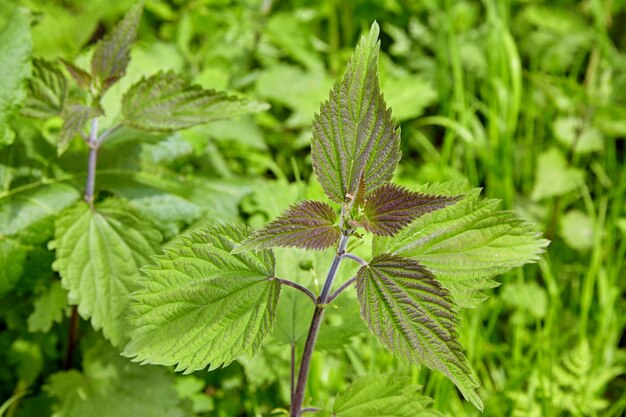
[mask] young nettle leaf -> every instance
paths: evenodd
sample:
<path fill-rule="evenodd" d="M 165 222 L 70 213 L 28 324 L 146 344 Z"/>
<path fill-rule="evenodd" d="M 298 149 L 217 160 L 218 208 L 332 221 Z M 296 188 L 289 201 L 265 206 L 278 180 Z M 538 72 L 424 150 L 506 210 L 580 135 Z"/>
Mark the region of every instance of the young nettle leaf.
<path fill-rule="evenodd" d="M 167 365 L 177 365 L 176 370 L 190 372 L 205 368 L 214 369 L 227 364 L 242 355 L 250 356 L 258 350 L 262 341 L 271 330 L 277 307 L 280 291 L 280 283 L 274 276 L 274 258 L 271 251 L 247 252 L 233 255 L 231 251 L 250 235 L 251 230 L 241 225 L 226 225 L 198 229 L 184 235 L 164 249 L 164 254 L 155 258 L 157 265 L 144 268 L 145 276 L 141 280 L 141 289 L 134 293 L 132 306 L 134 329 L 131 335 L 131 340 L 124 350 L 125 355 L 143 363 Z"/>
<path fill-rule="evenodd" d="M 384 184 L 373 191 L 364 204 L 363 217 L 354 223 L 376 235 L 383 236 L 393 236 L 418 217 L 430 212 L 443 208 L 458 201 L 461 197 L 422 194 L 410 191 L 402 187 L 392 184 Z"/>
<path fill-rule="evenodd" d="M 243 242 L 241 247 L 235 252 L 250 249 L 256 250 L 277 247 L 297 247 L 307 249 L 319 250 L 327 248 L 337 243 L 340 237 L 340 232 L 336 224 L 338 219 L 336 211 L 328 204 L 317 201 L 303 201 L 292 206 L 279 217 L 255 233 Z"/>
<path fill-rule="evenodd" d="M 115 346 L 124 343 L 127 337 L 127 309 L 130 292 L 137 288 L 140 267 L 150 262 L 150 257 L 156 253 L 161 236 L 151 225 L 134 216 L 124 200 L 110 199 L 92 209 L 85 203 L 81 202 L 62 213 L 56 221 L 56 258 L 55 267 L 61 275 L 63 287 L 69 290 L 69 300 L 71 304 L 78 304 L 78 311 L 83 318 L 90 319 L 95 330 L 102 328 L 104 334 Z"/>
<path fill-rule="evenodd" d="M 85 88 L 90 87 L 92 82 L 92 78 L 90 74 L 84 70 L 72 63 L 63 59 L 59 59 L 63 64 L 69 73 L 79 85 L 80 87 Z"/>
<path fill-rule="evenodd" d="M 186 128 L 216 120 L 229 118 L 245 114 L 262 111 L 268 108 L 266 104 L 238 97 L 222 92 L 203 89 L 199 86 L 190 84 L 180 76 L 172 72 L 160 72 L 148 78 L 144 78 L 129 89 L 123 97 L 122 110 L 125 124 L 135 129 L 160 132 L 167 132 Z"/>
<path fill-rule="evenodd" d="M 103 115 L 102 109 L 98 107 L 93 107 L 80 104 L 71 104 L 64 109 L 62 115 L 64 122 L 59 135 L 59 140 L 57 148 L 58 155 L 63 154 L 68 147 L 72 139 L 82 132 L 88 121 L 99 116 Z"/>
<path fill-rule="evenodd" d="M 452 380 L 468 400 L 482 411 L 482 403 L 475 390 L 478 386 L 466 359 L 463 354 L 456 329 L 461 320 L 449 293 L 426 268 L 416 261 L 389 254 L 383 254 L 375 257 L 368 265 L 361 268 L 357 274 L 357 293 L 361 308 L 361 315 L 374 335 L 388 348 L 400 357 L 415 364 L 423 364 L 432 369 L 439 370 Z"/>
<path fill-rule="evenodd" d="M 27 85 L 28 94 L 20 112 L 26 116 L 45 119 L 60 114 L 64 106 L 64 103 L 67 96 L 67 82 L 65 76 L 57 66 L 51 62 L 36 58 L 33 62 L 32 74 Z"/>
<path fill-rule="evenodd" d="M 524 264 L 536 261 L 548 242 L 525 221 L 519 218 L 514 212 L 498 210 L 499 200 L 479 198 L 480 190 L 476 189 L 467 193 L 463 199 L 453 205 L 427 214 L 418 218 L 394 237 L 377 237 L 374 241 L 374 254 L 390 253 L 414 259 L 425 265 L 453 294 L 457 303 L 463 307 L 473 306 L 484 299 L 478 292 L 496 285 L 491 278 Z M 421 191 L 426 193 L 445 194 L 448 185 L 430 185 Z"/>
<path fill-rule="evenodd" d="M 101 40 L 97 43 L 91 62 L 91 74 L 97 83 L 96 87 L 100 94 L 104 93 L 107 89 L 124 75 L 128 64 L 130 60 L 130 48 L 136 39 L 136 34 L 143 10 L 143 1 L 140 1 L 128 11 L 124 18 L 116 25 L 114 29 Z"/>
<path fill-rule="evenodd" d="M 362 177 L 366 196 L 373 190 L 391 179 L 401 155 L 399 146 L 400 134 L 380 91 L 378 75 L 379 27 L 374 22 L 367 37 L 363 37 L 349 63 L 345 74 L 341 82 L 335 85 L 328 100 L 322 105 L 319 115 L 315 116 L 313 123 L 312 156 L 314 172 L 328 197 L 339 204 L 348 198 L 357 196 Z"/>

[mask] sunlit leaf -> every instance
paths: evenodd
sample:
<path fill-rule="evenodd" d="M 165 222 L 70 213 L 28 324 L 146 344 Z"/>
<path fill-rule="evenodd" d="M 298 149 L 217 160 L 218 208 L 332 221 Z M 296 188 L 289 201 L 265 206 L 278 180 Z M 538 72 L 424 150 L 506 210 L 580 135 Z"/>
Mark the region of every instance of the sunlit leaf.
<path fill-rule="evenodd" d="M 478 385 L 473 376 L 458 340 L 457 328 L 460 318 L 449 292 L 434 278 L 433 274 L 416 261 L 394 255 L 383 254 L 373 258 L 369 265 L 361 268 L 357 275 L 357 292 L 361 308 L 361 315 L 374 335 L 389 349 L 404 360 L 440 371 L 453 381 L 467 399 L 482 411 L 482 403 L 475 391 Z"/>
<path fill-rule="evenodd" d="M 200 228 L 182 236 L 165 248 L 164 254 L 155 258 L 156 265 L 144 268 L 145 275 L 141 282 L 141 289 L 134 293 L 132 306 L 134 330 L 123 354 L 141 362 L 165 365 L 177 365 L 176 370 L 190 372 L 205 368 L 214 369 L 227 364 L 240 356 L 250 356 L 258 350 L 262 341 L 272 328 L 280 291 L 280 284 L 274 277 L 274 259 L 271 251 L 247 252 L 236 255 L 230 253 L 251 232 L 246 226 L 233 225 Z"/>
<path fill-rule="evenodd" d="M 297 247 L 307 249 L 321 250 L 331 246 L 339 241 L 340 235 L 339 229 L 335 225 L 337 218 L 337 214 L 333 208 L 325 203 L 317 201 L 303 201 L 292 206 L 279 217 L 255 233 L 243 242 L 241 249 L 265 249 L 275 247 Z"/>
<path fill-rule="evenodd" d="M 141 80 L 129 89 L 123 97 L 122 112 L 125 124 L 136 129 L 151 131 L 161 131 L 166 132 L 190 127 L 210 121 L 229 118 L 245 114 L 262 111 L 268 108 L 266 104 L 216 91 L 203 89 L 196 85 L 191 84 L 172 72 L 160 72 L 155 75 Z"/>
<path fill-rule="evenodd" d="M 59 281 L 54 281 L 47 290 L 36 298 L 34 302 L 34 309 L 27 321 L 29 332 L 48 332 L 54 323 L 62 322 L 63 314 L 67 306 L 67 291 L 63 289 Z"/>
<path fill-rule="evenodd" d="M 338 203 L 344 202 L 348 195 L 355 196 L 362 176 L 363 176 L 367 194 L 391 179 L 401 155 L 399 147 L 400 134 L 380 91 L 378 75 L 379 29 L 375 22 L 368 35 L 362 39 L 349 63 L 342 81 L 335 85 L 328 100 L 322 105 L 319 115 L 315 116 L 313 125 L 312 156 L 314 172 L 329 198 Z"/>
<path fill-rule="evenodd" d="M 27 85 L 28 94 L 21 109 L 21 113 L 27 116 L 38 118 L 46 118 L 61 114 L 67 94 L 67 82 L 64 75 L 56 65 L 50 62 L 36 58 L 33 62 L 32 73 Z"/>

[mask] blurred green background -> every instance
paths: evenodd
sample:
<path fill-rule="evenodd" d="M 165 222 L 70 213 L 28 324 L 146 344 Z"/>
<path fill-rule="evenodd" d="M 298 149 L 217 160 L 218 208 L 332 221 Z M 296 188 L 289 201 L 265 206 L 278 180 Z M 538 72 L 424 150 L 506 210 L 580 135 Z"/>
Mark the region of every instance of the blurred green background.
<path fill-rule="evenodd" d="M 283 1 L 147 0 L 127 76 L 104 96 L 106 114 L 116 114 L 123 91 L 140 78 L 166 68 L 181 72 L 200 86 L 242 92 L 272 105 L 268 112 L 235 120 L 215 122 L 167 136 L 118 135 L 98 160 L 98 192 L 126 197 L 145 218 L 154 222 L 167 239 L 205 220 L 241 219 L 258 228 L 297 199 L 322 195 L 312 175 L 309 151 L 312 117 L 341 73 L 361 33 L 375 20 L 382 26 L 381 81 L 385 97 L 402 129 L 402 159 L 396 180 L 405 185 L 464 180 L 531 220 L 552 242 L 540 262 L 504 276 L 482 304 L 464 311 L 462 342 L 480 381 L 486 416 L 623 416 L 626 409 L 626 269 L 626 170 L 624 165 L 626 129 L 626 6 L 624 0 L 490 0 L 476 1 L 428 0 Z M 84 321 L 73 371 L 63 372 L 62 365 L 69 321 L 65 294 L 50 266 L 55 257 L 46 244 L 51 236 L 32 238 L 20 268 L 2 236 L 15 219 L 5 208 L 15 191 L 48 183 L 68 184 L 80 191 L 85 177 L 85 150 L 77 140 L 60 159 L 54 150 L 61 119 L 42 122 L 17 117 L 14 142 L 0 151 L 0 323 L 0 405 L 25 386 L 29 392 L 11 412 L 16 416 L 194 416 L 278 416 L 289 400 L 289 347 L 282 343 L 280 325 L 255 359 L 237 361 L 224 369 L 181 376 L 159 368 L 140 368 L 120 357 Z M 447 416 L 479 416 L 442 375 L 408 366 L 392 357 L 365 331 L 354 299 L 346 296 L 330 315 L 313 361 L 309 390 L 312 404 L 324 405 L 356 377 L 389 371 L 408 376 L 435 400 L 433 408 Z M 87 64 L 91 47 L 133 5 L 133 0 L 0 0 L 0 29 L 5 25 L 15 7 L 24 6 L 33 12 L 33 56 Z M 315 288 L 329 261 L 328 256 L 281 249 L 276 256 L 285 273 Z M 85 406 L 80 394 L 80 388 L 94 391 L 100 402 Z M 278 317 L 302 333 L 307 330 L 300 321 Z M 141 388 L 147 379 L 159 384 Z M 367 242 L 358 251 L 370 251 Z"/>

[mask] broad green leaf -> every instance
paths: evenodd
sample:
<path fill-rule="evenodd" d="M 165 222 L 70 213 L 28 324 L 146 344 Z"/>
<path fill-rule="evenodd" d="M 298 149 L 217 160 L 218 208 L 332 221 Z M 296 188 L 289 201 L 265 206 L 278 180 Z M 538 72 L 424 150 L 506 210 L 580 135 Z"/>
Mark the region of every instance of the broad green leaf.
<path fill-rule="evenodd" d="M 553 126 L 553 131 L 556 139 L 565 144 L 577 154 L 585 154 L 602 150 L 604 146 L 604 140 L 601 132 L 595 127 L 590 125 L 583 120 L 577 117 L 562 117 L 555 120 Z"/>
<path fill-rule="evenodd" d="M 516 309 L 524 312 L 530 315 L 531 319 L 536 320 L 544 319 L 548 309 L 548 300 L 547 291 L 536 282 L 521 283 L 515 282 L 506 284 L 499 296 L 505 304 Z"/>
<path fill-rule="evenodd" d="M 138 287 L 139 268 L 151 262 L 149 258 L 157 252 L 161 236 L 151 225 L 137 218 L 123 200 L 109 199 L 92 209 L 85 203 L 81 202 L 62 213 L 56 223 L 56 258 L 55 267 L 61 275 L 63 287 L 69 290 L 69 304 L 78 304 L 78 311 L 83 318 L 91 320 L 92 325 L 96 330 L 102 329 L 105 336 L 114 345 L 118 346 L 127 340 L 127 309 L 129 301 L 129 294 Z"/>
<path fill-rule="evenodd" d="M 267 105 L 255 101 L 237 97 L 226 93 L 213 90 L 206 90 L 196 85 L 191 84 L 172 72 L 160 72 L 155 75 L 141 80 L 129 89 L 123 97 L 122 112 L 125 124 L 136 129 L 150 131 L 165 132 L 177 130 L 216 120 L 230 118 L 267 109 Z"/>
<path fill-rule="evenodd" d="M 524 264 L 537 261 L 544 248 L 548 243 L 529 223 L 519 218 L 514 212 L 498 210 L 499 201 L 492 199 L 479 199 L 480 190 L 476 189 L 467 193 L 464 198 L 453 205 L 427 214 L 417 219 L 392 238 L 378 237 L 374 239 L 374 254 L 391 253 L 417 260 L 428 268 L 454 295 L 456 303 L 462 307 L 472 306 L 485 299 L 479 292 L 497 285 L 491 278 Z M 448 194 L 448 184 L 425 186 L 419 192 L 439 194 Z"/>
<path fill-rule="evenodd" d="M 357 275 L 357 292 L 361 308 L 361 315 L 374 335 L 389 349 L 404 360 L 417 364 L 423 364 L 429 368 L 438 370 L 452 380 L 462 393 L 464 397 L 482 411 L 482 403 L 475 391 L 478 385 L 473 376 L 458 339 L 457 328 L 460 318 L 449 292 L 434 278 L 433 274 L 416 261 L 389 254 L 383 254 L 375 257 L 368 265 L 361 268 Z"/>
<path fill-rule="evenodd" d="M 155 258 L 156 265 L 144 268 L 145 275 L 141 281 L 142 288 L 134 293 L 132 308 L 134 314 L 131 340 L 124 350 L 125 355 L 143 363 L 159 364 L 168 366 L 176 364 L 176 370 L 190 372 L 205 368 L 211 370 L 227 364 L 240 356 L 254 354 L 267 334 L 271 331 L 280 292 L 280 284 L 274 277 L 274 258 L 270 251 L 250 252 L 234 255 L 230 252 L 251 233 L 247 227 L 239 225 L 204 227 L 183 235 L 164 249 L 164 254 Z"/>
<path fill-rule="evenodd" d="M 45 390 L 57 400 L 52 417 L 138 417 L 183 417 L 188 416 L 183 407 L 174 386 L 174 382 L 170 373 L 165 369 L 153 366 L 141 366 L 130 362 L 105 343 L 101 341 L 86 351 L 83 357 L 82 372 L 74 370 L 56 373 L 49 377 Z"/>
<path fill-rule="evenodd" d="M 306 249 L 321 250 L 329 247 L 337 243 L 340 237 L 340 231 L 335 225 L 338 215 L 330 205 L 318 201 L 308 200 L 293 205 L 279 217 L 261 229 L 257 231 L 243 242 L 241 247 L 235 252 L 239 252 L 249 249 L 257 250 L 275 247 L 297 247 Z"/>
<path fill-rule="evenodd" d="M 61 71 L 54 63 L 40 59 L 33 60 L 33 68 L 32 73 L 27 85 L 28 94 L 21 109 L 21 113 L 27 116 L 32 117 L 45 119 L 53 116 L 59 115 L 62 111 L 67 94 L 67 82 L 64 75 Z"/>
<path fill-rule="evenodd" d="M 28 318 L 27 323 L 29 332 L 49 332 L 54 322 L 59 323 L 62 321 L 64 312 L 67 307 L 67 291 L 63 289 L 59 281 L 54 281 L 47 290 L 36 298 L 34 302 L 34 310 Z"/>
<path fill-rule="evenodd" d="M 406 417 L 437 416 L 441 414 L 426 408 L 432 403 L 432 399 L 416 393 L 418 387 L 410 385 L 407 377 L 395 375 L 370 375 L 352 384 L 347 390 L 336 397 L 332 413 L 332 417 Z"/>
<path fill-rule="evenodd" d="M 99 85 L 95 87 L 102 93 L 123 76 L 130 60 L 130 48 L 136 37 L 137 30 L 141 17 L 143 9 L 143 0 L 134 5 L 124 17 L 122 21 L 118 23 L 114 29 L 101 40 L 97 43 L 91 62 L 91 71 L 92 75 Z"/>
<path fill-rule="evenodd" d="M 379 27 L 374 22 L 367 37 L 362 38 L 348 65 L 342 81 L 335 85 L 328 100 L 323 104 L 313 123 L 312 158 L 315 175 L 329 198 L 338 203 L 342 203 L 348 198 L 357 194 L 361 179 L 363 176 L 366 196 L 373 190 L 391 179 L 401 155 L 399 147 L 400 134 L 380 91 L 378 75 Z"/>
<path fill-rule="evenodd" d="M 32 50 L 32 43 L 30 31 L 30 14 L 27 9 L 17 8 L 8 22 L 0 31 L 0 81 L 0 146 L 11 142 L 12 134 L 6 124 L 8 117 L 24 98 L 23 83 L 29 75 L 30 69 L 30 58 Z"/>
<path fill-rule="evenodd" d="M 589 251 L 594 246 L 594 224 L 591 218 L 586 214 L 579 210 L 570 210 L 560 219 L 559 230 L 559 234 L 567 244 L 570 247 L 579 251 L 584 252 Z"/>
<path fill-rule="evenodd" d="M 23 245 L 18 241 L 0 236 L 0 298 L 10 291 L 15 287 L 23 273 L 24 269 L 24 264 L 29 249 Z"/>
<path fill-rule="evenodd" d="M 449 206 L 460 199 L 456 197 L 423 194 L 410 191 L 405 188 L 392 184 L 385 184 L 373 191 L 366 200 L 363 211 L 363 217 L 356 223 L 376 235 L 383 236 L 393 236 L 415 219 L 425 214 Z"/>
<path fill-rule="evenodd" d="M 539 156 L 534 185 L 532 193 L 532 199 L 536 201 L 544 199 L 563 195 L 567 193 L 575 190 L 584 179 L 584 172 L 578 168 L 570 167 L 561 151 L 556 147 L 544 152 Z"/>
<path fill-rule="evenodd" d="M 64 109 L 62 115 L 64 122 L 59 135 L 57 150 L 58 155 L 63 154 L 73 139 L 83 131 L 88 121 L 99 116 L 103 115 L 102 109 L 79 104 L 71 104 Z"/>

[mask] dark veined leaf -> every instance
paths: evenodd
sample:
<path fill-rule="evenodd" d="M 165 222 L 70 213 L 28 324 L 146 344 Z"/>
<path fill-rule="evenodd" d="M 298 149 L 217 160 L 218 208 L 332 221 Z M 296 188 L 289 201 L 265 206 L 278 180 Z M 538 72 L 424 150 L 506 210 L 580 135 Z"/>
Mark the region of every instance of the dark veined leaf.
<path fill-rule="evenodd" d="M 434 400 L 416 393 L 418 387 L 411 385 L 407 377 L 395 375 L 370 375 L 353 383 L 347 390 L 336 397 L 332 413 L 332 417 L 406 417 L 435 416 L 440 415 L 433 410 L 427 408 Z"/>
<path fill-rule="evenodd" d="M 69 73 L 79 85 L 80 87 L 85 88 L 89 87 L 91 85 L 92 79 L 91 75 L 89 73 L 72 63 L 63 59 L 59 60 L 61 61 Z"/>
<path fill-rule="evenodd" d="M 56 220 L 56 258 L 55 267 L 61 275 L 63 287 L 69 290 L 69 300 L 71 304 L 78 304 L 78 311 L 83 318 L 91 320 L 92 326 L 97 330 L 102 328 L 104 334 L 114 345 L 118 346 L 126 341 L 128 324 L 126 318 L 130 292 L 138 288 L 139 267 L 150 263 L 150 257 L 156 253 L 162 235 L 151 225 L 137 218 L 123 200 L 108 199 L 93 210 L 85 203 L 81 202 L 65 211 Z"/>
<path fill-rule="evenodd" d="M 91 68 L 92 76 L 100 84 L 96 86 L 101 94 L 105 91 L 125 74 L 126 68 L 130 60 L 130 48 L 136 37 L 137 30 L 141 17 L 143 9 L 143 1 L 140 1 L 130 9 L 121 21 L 116 25 L 112 32 L 106 35 L 96 46 L 91 62 Z"/>
<path fill-rule="evenodd" d="M 356 223 L 376 235 L 385 236 L 393 236 L 415 219 L 425 214 L 445 207 L 458 201 L 460 197 L 455 197 L 423 194 L 410 191 L 405 188 L 392 184 L 385 184 L 373 191 L 366 201 L 362 218 Z"/>
<path fill-rule="evenodd" d="M 144 268 L 145 276 L 140 283 L 143 288 L 134 293 L 132 306 L 134 330 L 123 354 L 139 362 L 176 366 L 177 371 L 184 370 L 188 373 L 207 367 L 211 370 L 226 364 L 243 355 L 252 356 L 259 348 L 262 341 L 271 330 L 275 315 L 280 291 L 280 283 L 274 276 L 274 258 L 271 251 L 247 252 L 235 255 L 230 252 L 250 234 L 250 229 L 241 225 L 226 225 L 198 229 L 183 235 L 164 249 L 164 254 L 155 258 L 157 265 Z"/>
<path fill-rule="evenodd" d="M 59 135 L 57 150 L 58 155 L 62 155 L 68 147 L 72 139 L 82 131 L 89 120 L 100 116 L 103 114 L 102 109 L 79 104 L 73 104 L 65 107 L 62 115 L 64 122 Z"/>
<path fill-rule="evenodd" d="M 389 253 L 414 259 L 425 265 L 454 295 L 456 303 L 462 307 L 474 306 L 485 298 L 479 291 L 497 286 L 491 278 L 527 263 L 536 261 L 548 242 L 540 237 L 540 233 L 536 232 L 529 223 L 519 218 L 514 212 L 497 210 L 498 200 L 479 198 L 480 190 L 476 189 L 467 193 L 463 199 L 451 206 L 427 214 L 418 218 L 394 237 L 375 237 L 374 242 L 374 254 Z M 423 193 L 446 194 L 449 188 L 447 184 L 436 184 L 420 189 Z"/>
<path fill-rule="evenodd" d="M 362 38 L 348 65 L 342 81 L 335 85 L 328 100 L 322 105 L 319 115 L 315 116 L 313 123 L 312 158 L 314 171 L 325 192 L 330 199 L 338 203 L 344 202 L 348 196 L 354 197 L 359 191 L 359 183 L 363 175 L 366 196 L 373 190 L 391 179 L 401 155 L 399 147 L 400 134 L 380 91 L 378 75 L 379 27 L 374 22 L 367 37 Z"/>
<path fill-rule="evenodd" d="M 29 117 L 42 118 L 48 118 L 60 114 L 63 108 L 65 100 L 67 96 L 67 82 L 65 77 L 61 70 L 54 63 L 40 59 L 34 59 L 32 73 L 27 85 L 28 94 L 24 103 L 21 109 L 21 113 Z"/>
<path fill-rule="evenodd" d="M 337 214 L 331 206 L 323 202 L 308 200 L 293 205 L 279 217 L 256 232 L 242 243 L 242 246 L 235 252 L 250 249 L 256 250 L 277 247 L 297 247 L 307 249 L 319 250 L 327 248 L 338 242 L 340 237 L 340 231 L 335 225 Z"/>
<path fill-rule="evenodd" d="M 482 411 L 482 403 L 475 391 L 478 385 L 463 354 L 456 329 L 459 324 L 460 318 L 450 295 L 427 269 L 414 260 L 388 254 L 383 254 L 375 257 L 368 265 L 361 268 L 357 274 L 357 293 L 361 308 L 361 315 L 374 335 L 389 349 L 403 359 L 416 364 L 423 364 L 429 368 L 439 370 L 454 382 L 466 399 Z"/>
<path fill-rule="evenodd" d="M 268 108 L 265 104 L 216 91 L 203 89 L 199 86 L 190 84 L 179 76 L 171 72 L 160 72 L 150 77 L 142 79 L 128 90 L 123 97 L 122 112 L 125 124 L 136 129 L 161 132 L 166 132 L 185 128 L 216 120 L 229 118 L 245 114 L 262 111 Z"/>

